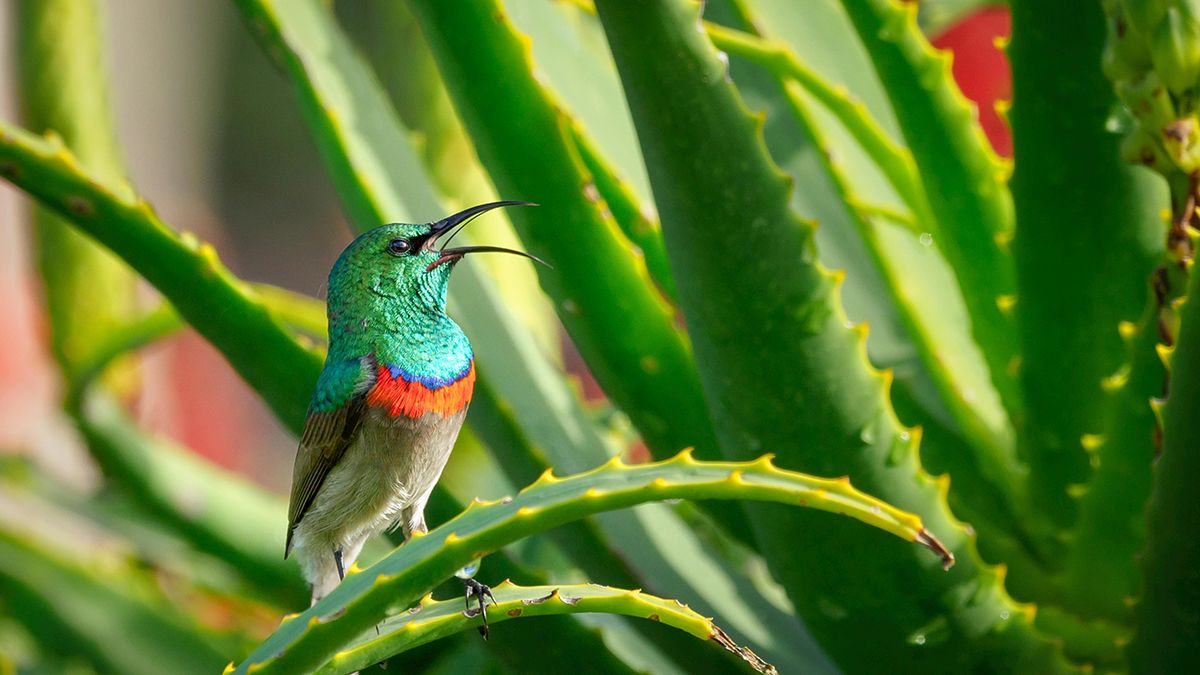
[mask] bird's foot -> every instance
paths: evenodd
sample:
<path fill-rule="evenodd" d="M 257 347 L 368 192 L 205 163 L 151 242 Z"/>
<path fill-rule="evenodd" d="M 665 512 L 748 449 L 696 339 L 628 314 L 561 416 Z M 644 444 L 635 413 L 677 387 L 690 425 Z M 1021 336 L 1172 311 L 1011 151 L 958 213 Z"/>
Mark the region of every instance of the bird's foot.
<path fill-rule="evenodd" d="M 496 604 L 496 600 L 489 586 L 481 583 L 471 578 L 463 579 L 465 587 L 465 598 L 466 608 L 463 614 L 470 619 L 476 616 L 482 616 L 482 623 L 478 628 L 480 635 L 487 641 L 489 634 L 487 615 L 487 606 L 489 599 L 492 604 Z M 477 608 L 471 608 L 471 602 L 473 597 L 477 599 Z"/>

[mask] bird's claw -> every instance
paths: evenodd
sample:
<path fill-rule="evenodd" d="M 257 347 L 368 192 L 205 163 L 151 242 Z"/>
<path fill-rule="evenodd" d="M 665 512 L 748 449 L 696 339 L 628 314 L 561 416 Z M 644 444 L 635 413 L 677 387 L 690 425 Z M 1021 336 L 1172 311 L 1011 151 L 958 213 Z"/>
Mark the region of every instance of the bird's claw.
<path fill-rule="evenodd" d="M 467 618 L 482 617 L 482 623 L 478 628 L 480 635 L 487 641 L 489 634 L 487 615 L 487 605 L 489 600 L 493 605 L 497 602 L 489 586 L 472 579 L 464 579 L 466 608 L 463 613 Z M 476 598 L 478 603 L 476 608 L 471 607 L 471 598 Z"/>

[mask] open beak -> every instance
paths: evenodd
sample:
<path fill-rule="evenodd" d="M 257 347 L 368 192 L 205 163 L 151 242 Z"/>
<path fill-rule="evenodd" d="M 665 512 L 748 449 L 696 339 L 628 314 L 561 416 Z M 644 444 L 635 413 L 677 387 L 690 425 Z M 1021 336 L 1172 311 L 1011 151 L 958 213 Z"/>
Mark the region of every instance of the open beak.
<path fill-rule="evenodd" d="M 423 245 L 425 249 L 437 252 L 440 256 L 427 266 L 427 272 L 443 264 L 456 262 L 469 253 L 488 252 L 508 253 L 528 258 L 549 267 L 547 263 L 536 256 L 520 251 L 494 246 L 465 246 L 449 248 L 436 248 L 437 241 L 446 236 L 446 244 L 472 220 L 478 216 L 493 209 L 509 206 L 538 206 L 534 203 L 522 201 L 497 201 L 471 207 L 431 224 L 431 231 Z"/>

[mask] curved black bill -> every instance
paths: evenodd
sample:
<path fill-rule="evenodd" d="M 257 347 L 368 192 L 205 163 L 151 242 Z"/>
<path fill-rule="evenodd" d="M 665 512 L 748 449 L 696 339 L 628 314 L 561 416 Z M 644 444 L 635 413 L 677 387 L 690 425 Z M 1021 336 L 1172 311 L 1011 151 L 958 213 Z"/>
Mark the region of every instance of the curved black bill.
<path fill-rule="evenodd" d="M 493 209 L 511 206 L 537 206 L 536 203 L 524 201 L 504 200 L 477 205 L 468 208 L 430 224 L 430 242 L 433 242 L 459 225 L 465 225 L 478 216 Z"/>
<path fill-rule="evenodd" d="M 535 202 L 505 200 L 474 206 L 430 224 L 431 230 L 424 247 L 433 250 L 433 246 L 439 239 L 448 234 L 447 242 L 454 237 L 461 228 L 480 215 L 494 209 L 509 206 L 539 206 Z M 480 245 L 444 248 L 438 251 L 439 257 L 427 266 L 427 270 L 431 270 L 442 264 L 457 261 L 469 253 L 490 252 L 508 253 L 524 257 L 550 267 L 548 263 L 533 255 L 521 251 L 495 246 Z"/>

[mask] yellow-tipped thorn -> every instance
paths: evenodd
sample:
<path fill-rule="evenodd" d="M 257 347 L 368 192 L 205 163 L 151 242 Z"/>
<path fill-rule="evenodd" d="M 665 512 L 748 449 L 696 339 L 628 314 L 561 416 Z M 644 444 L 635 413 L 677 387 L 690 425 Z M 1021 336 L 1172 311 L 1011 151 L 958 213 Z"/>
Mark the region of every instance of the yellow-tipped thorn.
<path fill-rule="evenodd" d="M 1156 351 L 1164 367 L 1169 368 L 1172 355 L 1173 355 L 1174 348 L 1161 343 L 1156 345 Z"/>
<path fill-rule="evenodd" d="M 680 451 L 672 458 L 668 461 L 686 464 L 694 464 L 696 460 L 694 458 L 694 448 L 688 447 Z"/>
<path fill-rule="evenodd" d="M 1009 315 L 1017 303 L 1017 296 L 1013 294 L 999 295 L 996 299 L 996 304 L 1000 311 L 1006 315 Z"/>
<path fill-rule="evenodd" d="M 751 464 L 751 466 L 757 468 L 762 468 L 767 470 L 771 470 L 776 468 L 773 463 L 776 456 L 774 453 L 766 453 L 755 459 Z"/>

